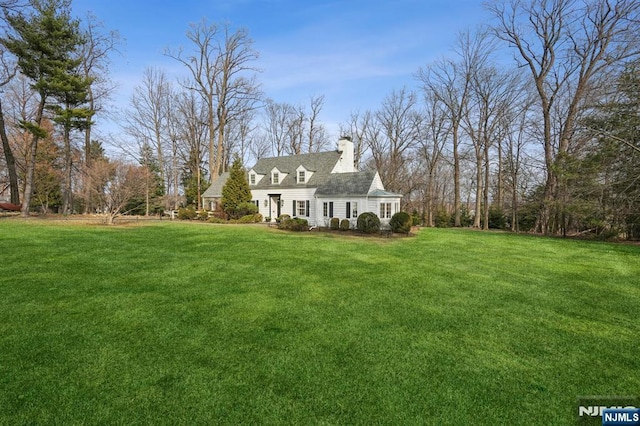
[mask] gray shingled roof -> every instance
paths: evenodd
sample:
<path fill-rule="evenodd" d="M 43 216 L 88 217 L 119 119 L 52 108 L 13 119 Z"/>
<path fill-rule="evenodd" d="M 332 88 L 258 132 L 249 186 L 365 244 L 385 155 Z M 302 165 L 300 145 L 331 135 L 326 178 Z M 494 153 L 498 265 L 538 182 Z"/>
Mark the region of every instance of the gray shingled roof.
<path fill-rule="evenodd" d="M 326 181 L 338 161 L 340 157 L 341 153 L 337 151 L 314 153 L 287 156 L 263 158 L 259 160 L 252 169 L 257 173 L 265 175 L 256 185 L 251 185 L 251 189 L 315 187 L 320 185 Z M 296 169 L 301 165 L 307 170 L 314 173 L 304 184 L 296 184 Z M 280 184 L 274 185 L 270 183 L 270 174 L 274 167 L 283 173 L 287 173 L 286 177 L 280 181 Z"/>
<path fill-rule="evenodd" d="M 225 172 L 220 175 L 216 181 L 212 183 L 209 187 L 202 195 L 203 198 L 222 198 L 222 190 L 229 176 L 229 172 Z"/>
<path fill-rule="evenodd" d="M 332 174 L 323 184 L 319 186 L 316 192 L 317 195 L 367 195 L 374 179 L 376 174 L 377 173 L 373 170 L 349 173 L 340 173 Z"/>

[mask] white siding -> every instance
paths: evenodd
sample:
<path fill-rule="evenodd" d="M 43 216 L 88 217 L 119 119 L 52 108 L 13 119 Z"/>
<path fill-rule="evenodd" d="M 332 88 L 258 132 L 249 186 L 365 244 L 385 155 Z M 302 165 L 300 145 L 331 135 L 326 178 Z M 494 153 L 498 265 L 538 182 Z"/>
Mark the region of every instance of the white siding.
<path fill-rule="evenodd" d="M 324 217 L 324 203 L 329 203 L 333 202 L 333 217 L 337 217 L 341 220 L 347 218 L 346 204 L 347 202 L 351 203 L 351 211 L 348 218 L 351 223 L 351 227 L 355 229 L 357 218 L 352 216 L 353 208 L 353 203 L 358 203 L 357 215 L 359 215 L 367 210 L 367 197 L 327 197 L 325 198 L 317 198 L 316 207 L 318 213 L 317 222 L 318 226 L 329 227 L 331 217 L 328 216 Z"/>
<path fill-rule="evenodd" d="M 274 214 L 277 210 L 268 194 L 280 194 L 281 206 L 280 213 L 294 216 L 293 211 L 293 201 L 304 201 L 309 200 L 310 204 L 310 214 L 309 218 L 310 225 L 315 217 L 314 198 L 315 188 L 292 188 L 284 189 L 277 188 L 252 190 L 252 199 L 259 202 L 259 213 L 266 217 L 270 217 L 273 222 L 276 218 Z M 307 218 L 305 215 L 299 217 Z M 269 210 L 271 206 L 271 211 Z"/>
<path fill-rule="evenodd" d="M 376 190 L 384 190 L 384 187 L 378 172 L 376 172 L 376 173 L 373 180 L 368 192 L 370 193 Z"/>

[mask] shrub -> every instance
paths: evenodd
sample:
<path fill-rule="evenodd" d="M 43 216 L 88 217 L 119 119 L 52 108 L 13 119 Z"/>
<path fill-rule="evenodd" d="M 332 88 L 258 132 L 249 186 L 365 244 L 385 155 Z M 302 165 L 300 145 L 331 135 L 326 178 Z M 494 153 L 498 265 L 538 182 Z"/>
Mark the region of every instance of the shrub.
<path fill-rule="evenodd" d="M 197 212 L 197 219 L 203 221 L 207 221 L 209 217 L 208 213 L 206 210 L 202 210 Z"/>
<path fill-rule="evenodd" d="M 286 214 L 283 214 L 276 218 L 276 222 L 279 223 L 284 222 L 282 221 L 286 221 L 290 219 L 291 219 L 290 215 Z"/>
<path fill-rule="evenodd" d="M 210 223 L 218 224 L 223 223 L 227 223 L 227 220 L 214 216 L 210 218 L 209 218 L 207 222 Z"/>
<path fill-rule="evenodd" d="M 412 216 L 412 225 L 414 226 L 418 226 L 424 223 L 424 213 L 421 217 L 419 214 L 415 209 L 413 213 Z"/>
<path fill-rule="evenodd" d="M 191 220 L 195 218 L 197 214 L 197 212 L 191 207 L 187 207 L 189 208 L 180 208 L 178 211 L 178 219 L 185 220 Z"/>
<path fill-rule="evenodd" d="M 506 226 L 506 218 L 503 211 L 500 207 L 492 206 L 489 209 L 488 228 L 493 229 L 504 229 Z"/>
<path fill-rule="evenodd" d="M 307 219 L 299 218 L 295 218 L 290 221 L 294 223 L 292 224 L 291 229 L 294 231 L 308 231 L 309 229 L 308 221 Z"/>
<path fill-rule="evenodd" d="M 367 212 L 360 214 L 357 219 L 357 229 L 365 233 L 375 233 L 379 232 L 380 228 L 380 220 L 376 214 L 371 212 Z"/>
<path fill-rule="evenodd" d="M 350 221 L 347 219 L 342 219 L 340 222 L 339 229 L 343 231 L 348 231 L 350 227 Z"/>
<path fill-rule="evenodd" d="M 301 218 L 295 218 L 291 219 L 287 214 L 287 218 L 283 218 L 281 217 L 277 227 L 280 229 L 296 231 L 308 231 L 309 229 L 308 220 Z"/>
<path fill-rule="evenodd" d="M 441 228 L 452 226 L 452 215 L 451 215 L 445 210 L 439 210 L 436 214 L 434 218 L 434 222 L 436 227 Z"/>
<path fill-rule="evenodd" d="M 338 230 L 339 228 L 340 219 L 336 217 L 332 217 L 330 221 L 330 229 L 334 230 Z"/>
<path fill-rule="evenodd" d="M 391 227 L 392 232 L 397 233 L 409 233 L 413 222 L 412 217 L 408 213 L 404 212 L 396 212 L 392 217 L 389 223 L 390 229 Z"/>
<path fill-rule="evenodd" d="M 254 203 L 250 202 L 244 202 L 240 204 L 239 204 L 235 210 L 235 215 L 240 218 L 249 215 L 253 215 L 257 213 L 258 212 L 258 208 Z"/>
<path fill-rule="evenodd" d="M 248 214 L 250 215 L 245 215 L 241 217 L 237 220 L 237 223 L 257 223 L 262 221 L 262 215 L 260 214 Z"/>

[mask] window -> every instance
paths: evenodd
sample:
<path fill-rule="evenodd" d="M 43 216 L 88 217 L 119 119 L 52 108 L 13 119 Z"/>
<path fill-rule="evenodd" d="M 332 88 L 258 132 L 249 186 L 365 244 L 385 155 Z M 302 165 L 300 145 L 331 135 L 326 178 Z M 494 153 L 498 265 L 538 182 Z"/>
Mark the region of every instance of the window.
<path fill-rule="evenodd" d="M 250 183 L 251 185 L 255 185 L 256 181 L 256 177 L 254 173 L 250 174 Z"/>
<path fill-rule="evenodd" d="M 300 170 L 298 173 L 298 183 L 305 183 L 305 172 L 304 170 Z"/>
<path fill-rule="evenodd" d="M 357 218 L 358 214 L 358 204 L 357 202 L 353 202 L 352 205 L 352 216 L 353 218 Z"/>
<path fill-rule="evenodd" d="M 272 183 L 275 184 L 279 184 L 279 173 L 275 172 L 272 175 Z"/>
<path fill-rule="evenodd" d="M 380 206 L 380 217 L 381 219 L 386 218 L 391 218 L 391 203 L 381 203 Z"/>
<path fill-rule="evenodd" d="M 324 202 L 323 205 L 323 216 L 326 217 L 333 217 L 333 202 Z"/>
<path fill-rule="evenodd" d="M 346 218 L 350 218 L 351 216 L 351 204 L 350 202 L 346 202 Z"/>
<path fill-rule="evenodd" d="M 297 201 L 297 204 L 298 216 L 307 216 L 306 212 L 307 210 L 306 209 L 307 203 L 304 201 Z"/>

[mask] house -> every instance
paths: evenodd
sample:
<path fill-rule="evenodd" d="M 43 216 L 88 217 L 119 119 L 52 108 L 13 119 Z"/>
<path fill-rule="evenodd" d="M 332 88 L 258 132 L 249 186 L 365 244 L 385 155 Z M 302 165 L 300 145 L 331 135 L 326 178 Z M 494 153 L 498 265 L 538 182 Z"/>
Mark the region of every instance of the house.
<path fill-rule="evenodd" d="M 373 212 L 380 218 L 382 225 L 386 226 L 393 215 L 400 210 L 400 202 L 402 195 L 386 191 L 377 171 L 357 171 L 354 166 L 354 146 L 349 138 L 341 138 L 335 151 L 266 158 L 260 159 L 248 172 L 248 180 L 252 195 L 252 199 L 265 219 L 272 221 L 283 214 L 307 219 L 311 226 L 329 226 L 330 218 L 349 219 L 353 228 L 360 213 Z M 206 206 L 212 208 L 221 196 L 221 190 L 228 176 L 223 175 L 202 195 Z"/>
<path fill-rule="evenodd" d="M 202 195 L 203 203 L 206 210 L 212 211 L 216 211 L 220 206 L 220 201 L 222 197 L 222 190 L 229 176 L 229 172 L 224 172 L 212 183 Z"/>

